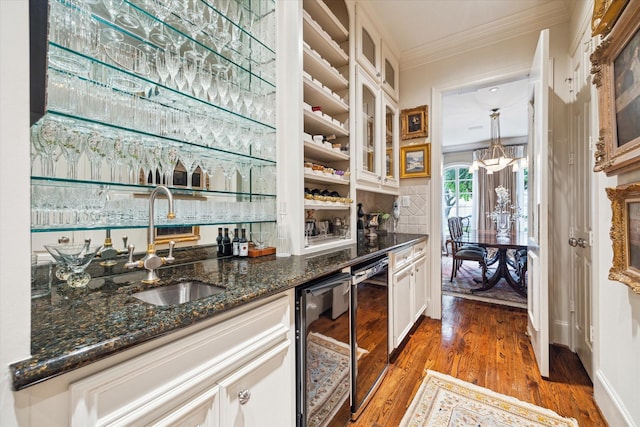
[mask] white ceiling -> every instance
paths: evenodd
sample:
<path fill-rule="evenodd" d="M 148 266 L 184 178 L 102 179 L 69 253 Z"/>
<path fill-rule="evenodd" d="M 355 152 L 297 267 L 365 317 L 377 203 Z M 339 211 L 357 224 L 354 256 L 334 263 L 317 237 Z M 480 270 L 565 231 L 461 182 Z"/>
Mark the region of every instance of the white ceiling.
<path fill-rule="evenodd" d="M 381 24 L 382 35 L 398 53 L 401 71 L 433 62 L 455 54 L 459 54 L 528 32 L 538 32 L 553 25 L 567 21 L 577 0 L 365 0 L 366 7 L 374 20 Z M 445 95 L 443 101 L 443 148 L 450 152 L 458 145 L 490 140 L 490 122 L 489 115 L 492 108 L 500 108 L 500 126 L 502 138 L 527 135 L 527 80 L 523 80 L 467 90 L 463 93 Z M 499 87 L 498 92 L 489 92 L 489 87 Z"/>

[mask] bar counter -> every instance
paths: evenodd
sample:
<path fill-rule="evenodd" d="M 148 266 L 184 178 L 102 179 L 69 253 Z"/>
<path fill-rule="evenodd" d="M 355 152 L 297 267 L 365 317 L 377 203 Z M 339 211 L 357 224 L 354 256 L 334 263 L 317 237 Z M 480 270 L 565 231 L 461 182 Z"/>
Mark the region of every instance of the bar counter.
<path fill-rule="evenodd" d="M 365 260 L 408 244 L 414 244 L 427 235 L 391 233 L 379 236 L 374 243 L 361 237 L 356 244 L 322 253 L 279 258 L 274 255 L 256 258 L 210 258 L 164 267 L 159 270 L 160 282 L 150 285 L 142 284 L 143 270 L 93 278 L 86 288 L 75 289 L 63 284 L 54 286 L 50 296 L 32 300 L 31 312 L 31 358 L 10 365 L 14 390 L 20 390 L 191 325 L 253 301 L 284 291 Z M 221 293 L 192 302 L 166 307 L 160 307 L 145 303 L 132 296 L 135 292 L 169 284 L 184 279 L 197 280 L 226 288 Z"/>

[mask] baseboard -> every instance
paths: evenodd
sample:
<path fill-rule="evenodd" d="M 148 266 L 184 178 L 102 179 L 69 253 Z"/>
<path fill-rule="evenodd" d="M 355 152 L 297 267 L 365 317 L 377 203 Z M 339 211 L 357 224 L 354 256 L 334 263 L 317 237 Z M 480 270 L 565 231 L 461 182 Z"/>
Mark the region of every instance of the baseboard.
<path fill-rule="evenodd" d="M 568 322 L 555 320 L 551 322 L 550 335 L 550 342 L 556 344 L 562 345 L 571 348 L 570 330 Z"/>
<path fill-rule="evenodd" d="M 632 419 L 631 415 L 611 385 L 602 372 L 598 370 L 595 375 L 594 380 L 594 398 L 596 403 L 607 422 L 611 426 L 616 426 L 639 427 Z"/>

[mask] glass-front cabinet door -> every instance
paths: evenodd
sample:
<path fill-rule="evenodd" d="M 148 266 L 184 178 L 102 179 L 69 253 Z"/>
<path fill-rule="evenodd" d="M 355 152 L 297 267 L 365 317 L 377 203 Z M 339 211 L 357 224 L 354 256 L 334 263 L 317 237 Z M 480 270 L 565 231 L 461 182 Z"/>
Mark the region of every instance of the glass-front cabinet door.
<path fill-rule="evenodd" d="M 371 20 L 359 4 L 356 13 L 356 47 L 358 63 L 378 82 L 381 77 L 381 38 L 379 34 L 376 30 Z"/>
<path fill-rule="evenodd" d="M 398 163 L 399 139 L 399 109 L 396 103 L 385 93 L 382 98 L 384 115 L 384 121 L 383 125 L 384 129 L 384 146 L 383 167 L 384 175 L 381 185 L 397 189 L 399 186 L 399 167 Z"/>
<path fill-rule="evenodd" d="M 388 45 L 383 42 L 381 51 L 382 53 L 382 86 L 386 93 L 390 95 L 393 100 L 397 101 L 399 96 L 399 64 Z"/>
<path fill-rule="evenodd" d="M 358 145 L 357 168 L 357 179 L 366 181 L 377 184 L 381 183 L 382 175 L 382 171 L 379 167 L 380 163 L 379 159 L 380 153 L 379 147 L 380 135 L 379 116 L 380 118 L 380 91 L 378 85 L 363 71 L 359 70 L 357 74 L 357 95 L 356 99 L 357 127 L 359 131 L 357 137 Z"/>

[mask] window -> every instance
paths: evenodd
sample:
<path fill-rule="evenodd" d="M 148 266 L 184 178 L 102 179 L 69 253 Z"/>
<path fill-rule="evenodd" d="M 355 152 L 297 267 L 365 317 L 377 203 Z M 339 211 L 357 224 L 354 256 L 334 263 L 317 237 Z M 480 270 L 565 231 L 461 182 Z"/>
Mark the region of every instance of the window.
<path fill-rule="evenodd" d="M 469 171 L 469 165 L 464 166 L 453 166 L 445 168 L 443 174 L 443 207 L 444 211 L 443 220 L 443 230 L 448 233 L 448 218 L 457 216 L 463 218 L 469 218 L 462 223 L 466 226 L 470 226 L 473 222 L 472 218 L 473 212 L 472 206 L 473 200 L 473 176 Z"/>

